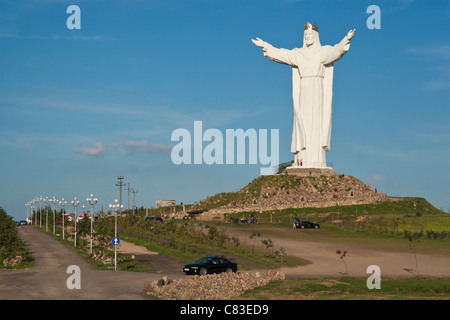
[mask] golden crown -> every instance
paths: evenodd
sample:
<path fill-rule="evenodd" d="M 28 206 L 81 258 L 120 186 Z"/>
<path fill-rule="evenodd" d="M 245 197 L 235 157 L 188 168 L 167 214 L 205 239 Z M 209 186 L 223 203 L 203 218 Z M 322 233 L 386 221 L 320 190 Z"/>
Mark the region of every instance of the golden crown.
<path fill-rule="evenodd" d="M 307 22 L 304 27 L 304 30 L 314 30 L 318 32 L 319 32 L 319 30 L 318 26 L 315 25 L 317 24 L 312 24 L 312 25 L 308 22 Z"/>

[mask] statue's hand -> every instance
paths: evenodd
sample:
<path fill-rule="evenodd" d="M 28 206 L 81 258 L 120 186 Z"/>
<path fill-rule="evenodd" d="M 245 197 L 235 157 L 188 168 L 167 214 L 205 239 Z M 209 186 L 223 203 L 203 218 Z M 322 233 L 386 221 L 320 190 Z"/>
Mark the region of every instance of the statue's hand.
<path fill-rule="evenodd" d="M 356 29 L 352 29 L 354 30 L 350 30 L 347 35 L 347 39 L 350 40 L 352 39 L 355 33 Z"/>
<path fill-rule="evenodd" d="M 255 39 L 257 40 L 251 39 L 251 40 L 255 45 L 259 47 L 264 48 L 265 43 L 262 39 L 258 38 Z"/>

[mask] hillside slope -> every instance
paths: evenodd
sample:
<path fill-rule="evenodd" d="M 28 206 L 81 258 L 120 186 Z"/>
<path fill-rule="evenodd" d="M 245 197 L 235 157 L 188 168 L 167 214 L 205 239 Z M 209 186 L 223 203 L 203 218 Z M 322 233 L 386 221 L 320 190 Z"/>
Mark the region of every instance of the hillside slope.
<path fill-rule="evenodd" d="M 365 204 L 388 200 L 387 194 L 379 193 L 370 186 L 365 184 L 357 178 L 348 175 L 338 174 L 314 176 L 309 176 L 287 175 L 276 175 L 260 176 L 252 181 L 247 186 L 236 192 L 220 193 L 210 197 L 194 205 L 190 210 L 208 210 L 233 212 L 244 211 L 264 211 L 276 209 L 316 207 L 326 207 L 340 205 L 344 205 Z"/>

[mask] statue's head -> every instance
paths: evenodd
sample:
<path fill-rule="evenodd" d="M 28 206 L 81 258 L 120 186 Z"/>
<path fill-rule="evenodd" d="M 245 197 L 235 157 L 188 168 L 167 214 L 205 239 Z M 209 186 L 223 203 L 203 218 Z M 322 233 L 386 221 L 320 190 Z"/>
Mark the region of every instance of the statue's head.
<path fill-rule="evenodd" d="M 314 44 L 319 45 L 320 45 L 319 40 L 319 32 L 318 34 L 319 28 L 315 24 L 311 25 L 308 21 L 304 27 L 304 44 L 308 47 L 310 47 L 314 45 Z"/>

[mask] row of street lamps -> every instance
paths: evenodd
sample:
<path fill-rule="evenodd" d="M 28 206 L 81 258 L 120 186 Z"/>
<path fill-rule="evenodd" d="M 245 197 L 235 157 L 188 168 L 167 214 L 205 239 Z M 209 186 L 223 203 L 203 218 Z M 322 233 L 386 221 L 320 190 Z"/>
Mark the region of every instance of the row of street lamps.
<path fill-rule="evenodd" d="M 39 227 L 42 228 L 42 204 L 46 203 L 46 232 L 48 232 L 48 209 L 49 203 L 53 205 L 53 234 L 56 233 L 55 225 L 56 206 L 58 203 L 61 207 L 62 219 L 62 238 L 65 239 L 65 227 L 64 225 L 65 207 L 68 203 L 64 199 L 58 200 L 54 197 L 52 198 L 40 196 L 33 199 L 26 203 L 27 211 L 27 221 L 29 215 L 32 223 L 38 224 L 36 220 L 39 220 Z M 90 240 L 90 252 L 92 255 L 93 249 L 93 212 L 94 206 L 99 200 L 91 194 L 86 200 L 87 204 L 90 205 L 90 217 L 91 221 Z M 70 202 L 74 208 L 74 246 L 77 247 L 77 208 L 80 204 L 80 202 L 76 197 Z M 122 211 L 124 206 L 118 203 L 117 198 L 114 203 L 109 205 L 111 213 L 115 215 L 115 238 L 117 238 L 117 213 Z M 117 270 L 117 245 L 115 245 L 115 270 Z M 84 213 L 85 206 L 83 203 L 82 208 Z M 39 218 L 37 210 L 39 204 Z"/>
<path fill-rule="evenodd" d="M 55 220 L 56 212 L 56 206 L 58 203 L 61 207 L 62 219 L 62 238 L 65 239 L 65 207 L 68 202 L 63 198 L 60 200 L 58 200 L 54 197 L 52 198 L 40 196 L 35 198 L 31 200 L 25 204 L 27 208 L 27 221 L 29 216 L 32 224 L 37 224 L 37 220 L 39 220 L 39 227 L 42 228 L 42 204 L 45 203 L 46 205 L 46 232 L 48 232 L 48 210 L 49 204 L 53 204 L 53 234 L 57 233 L 56 232 L 56 224 Z M 86 199 L 86 203 L 90 204 L 91 209 L 90 213 L 91 223 L 91 240 L 90 251 L 92 254 L 92 249 L 93 209 L 94 205 L 98 202 L 98 199 L 93 197 L 92 193 L 89 198 Z M 74 244 L 76 248 L 77 226 L 77 215 L 76 210 L 80 203 L 76 197 L 71 201 L 72 207 L 73 205 L 75 211 L 74 215 L 75 229 L 75 235 Z M 84 204 L 82 206 L 83 212 L 86 207 Z"/>
<path fill-rule="evenodd" d="M 46 232 L 48 232 L 48 208 L 49 204 L 53 204 L 53 234 L 55 234 L 55 215 L 56 205 L 59 204 L 64 212 L 64 206 L 68 203 L 64 199 L 58 200 L 54 197 L 52 198 L 40 196 L 30 201 L 25 204 L 27 208 L 27 223 L 29 218 L 28 217 L 32 220 L 31 223 L 37 223 L 33 218 L 33 213 L 36 213 L 36 219 L 39 220 L 39 225 L 42 229 L 42 203 L 44 202 L 46 205 Z M 37 208 L 39 202 L 39 218 L 37 217 Z M 30 209 L 30 215 L 28 210 Z M 64 239 L 64 233 L 63 236 Z"/>

